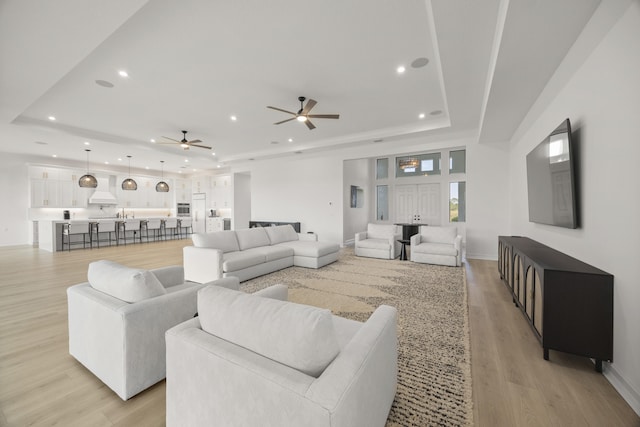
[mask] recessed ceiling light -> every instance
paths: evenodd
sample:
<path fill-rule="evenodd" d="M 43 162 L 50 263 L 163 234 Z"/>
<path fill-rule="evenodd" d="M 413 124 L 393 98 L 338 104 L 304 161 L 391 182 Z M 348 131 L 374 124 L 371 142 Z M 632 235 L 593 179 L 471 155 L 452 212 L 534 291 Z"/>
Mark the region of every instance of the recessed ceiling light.
<path fill-rule="evenodd" d="M 121 161 L 122 161 L 122 158 L 119 158 L 116 160 Z"/>
<path fill-rule="evenodd" d="M 128 71 L 123 70 L 119 70 L 121 71 L 118 71 L 118 73 L 121 77 L 125 78 L 129 76 L 127 72 Z"/>
<path fill-rule="evenodd" d="M 86 141 L 84 143 L 85 147 L 86 146 L 90 145 L 90 142 Z"/>
<path fill-rule="evenodd" d="M 419 119 L 423 119 L 425 118 L 425 114 L 424 113 L 420 113 L 419 115 Z"/>
<path fill-rule="evenodd" d="M 55 158 L 58 156 L 55 154 L 54 154 L 51 156 Z"/>
<path fill-rule="evenodd" d="M 233 115 L 229 118 L 233 121 L 237 121 L 237 117 L 234 115 Z"/>
<path fill-rule="evenodd" d="M 180 171 L 178 171 L 179 174 L 183 174 L 182 173 L 181 169 Z"/>
<path fill-rule="evenodd" d="M 194 172 L 198 171 L 194 168 L 194 169 L 191 170 Z"/>
<path fill-rule="evenodd" d="M 152 143 L 156 143 L 156 140 L 154 139 L 150 139 L 151 144 Z"/>
<path fill-rule="evenodd" d="M 187 159 L 185 159 L 184 162 L 187 163 L 190 161 Z"/>
<path fill-rule="evenodd" d="M 420 58 L 416 58 L 411 64 L 412 67 L 415 68 L 420 68 L 425 66 L 429 63 L 429 59 L 425 57 L 418 57 Z"/>
<path fill-rule="evenodd" d="M 108 165 L 109 163 L 109 161 L 105 161 L 104 164 Z"/>
<path fill-rule="evenodd" d="M 95 83 L 100 86 L 102 87 L 109 88 L 113 88 L 114 86 L 114 84 L 108 81 L 104 80 L 95 80 Z"/>
<path fill-rule="evenodd" d="M 401 74 L 405 72 L 406 70 L 407 69 L 403 66 L 398 66 L 396 70 L 398 74 Z"/>
<path fill-rule="evenodd" d="M 147 166 L 145 166 L 145 169 L 147 170 L 150 168 Z"/>
<path fill-rule="evenodd" d="M 217 154 L 214 152 L 211 153 L 213 157 L 214 156 Z"/>
<path fill-rule="evenodd" d="M 430 112 L 430 115 L 434 116 L 437 115 L 442 114 L 442 111 L 440 110 L 435 110 Z"/>
<path fill-rule="evenodd" d="M 222 165 L 217 165 L 217 168 L 220 168 L 221 166 Z"/>
<path fill-rule="evenodd" d="M 54 116 L 50 116 L 47 118 L 51 121 L 55 121 L 56 119 L 56 117 Z"/>
<path fill-rule="evenodd" d="M 290 138 L 289 137 L 288 142 L 292 143 L 290 142 L 293 142 L 293 140 L 294 139 Z"/>

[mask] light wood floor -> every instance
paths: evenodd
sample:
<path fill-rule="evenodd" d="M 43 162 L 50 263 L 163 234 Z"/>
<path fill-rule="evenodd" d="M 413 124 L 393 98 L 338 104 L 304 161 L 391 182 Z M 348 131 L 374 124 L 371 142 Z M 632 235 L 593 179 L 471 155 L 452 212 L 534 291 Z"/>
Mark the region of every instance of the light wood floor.
<path fill-rule="evenodd" d="M 47 425 L 76 426 L 142 426 L 165 425 L 165 383 L 161 382 L 125 403 L 68 354 L 66 287 L 85 281 L 88 262 L 100 259 L 109 259 L 132 266 L 150 268 L 182 263 L 182 247 L 191 243 L 183 240 L 50 254 L 27 246 L 0 248 L 0 426 Z M 523 317 L 513 305 L 506 288 L 499 280 L 496 262 L 472 260 L 466 264 L 468 282 L 475 426 L 555 425 L 560 426 L 640 426 L 640 419 L 602 376 L 593 371 L 593 365 L 585 358 L 551 352 L 551 362 L 543 361 L 541 348 Z"/>

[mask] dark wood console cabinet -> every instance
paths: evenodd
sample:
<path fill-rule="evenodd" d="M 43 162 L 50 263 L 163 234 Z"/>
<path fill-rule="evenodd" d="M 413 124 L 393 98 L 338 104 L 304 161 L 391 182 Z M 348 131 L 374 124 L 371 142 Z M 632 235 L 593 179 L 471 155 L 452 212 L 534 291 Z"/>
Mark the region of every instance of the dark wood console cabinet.
<path fill-rule="evenodd" d="M 259 227 L 265 227 L 285 225 L 292 225 L 294 229 L 297 233 L 300 233 L 301 228 L 300 227 L 300 222 L 283 222 L 263 221 L 250 221 L 249 226 L 250 228 Z"/>
<path fill-rule="evenodd" d="M 549 360 L 549 349 L 593 358 L 596 362 L 596 371 L 602 372 L 602 361 L 613 361 L 613 276 L 605 272 L 526 237 L 508 236 L 498 236 L 498 267 L 501 278 L 507 286 L 512 295 L 513 301 L 522 311 L 542 345 L 545 360 Z"/>

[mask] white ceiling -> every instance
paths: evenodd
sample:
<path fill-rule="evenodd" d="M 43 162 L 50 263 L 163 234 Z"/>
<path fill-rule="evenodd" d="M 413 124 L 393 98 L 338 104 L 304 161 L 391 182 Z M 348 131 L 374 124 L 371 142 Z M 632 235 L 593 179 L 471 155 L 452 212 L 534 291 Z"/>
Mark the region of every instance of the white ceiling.
<path fill-rule="evenodd" d="M 246 161 L 370 143 L 378 138 L 397 143 L 407 136 L 475 132 L 482 142 L 500 142 L 508 140 L 596 8 L 598 0 L 530 0 L 432 0 L 327 0 L 320 2 L 280 0 L 224 2 L 205 0 L 127 0 L 109 1 L 63 0 L 52 2 L 29 0 L 0 0 L 0 151 L 85 162 L 85 142 L 90 142 L 91 162 L 116 164 L 130 154 L 132 166 L 159 170 L 161 159 L 167 172 L 176 172 L 186 167 L 204 170 Z M 313 114 L 339 113 L 340 120 L 313 119 L 317 128 L 311 131 L 298 121 L 272 125 L 290 116 L 265 107 L 270 105 L 292 111 L 299 110 L 298 95 L 317 100 Z M 188 139 L 200 139 L 213 150 L 154 144 L 149 139 L 163 140 L 162 135 L 180 140 L 182 128 L 189 131 Z M 424 56 L 430 60 L 425 67 L 413 68 L 411 62 Z M 98 86 L 96 80 L 110 81 L 114 88 Z M 119 77 L 118 70 L 127 70 L 129 78 Z M 399 65 L 407 67 L 403 75 L 395 71 Z"/>

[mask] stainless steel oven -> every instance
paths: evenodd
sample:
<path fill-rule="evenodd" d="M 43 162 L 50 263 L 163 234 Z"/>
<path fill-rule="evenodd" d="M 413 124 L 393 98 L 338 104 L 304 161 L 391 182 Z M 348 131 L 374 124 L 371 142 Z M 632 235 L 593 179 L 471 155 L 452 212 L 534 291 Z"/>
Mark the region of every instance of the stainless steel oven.
<path fill-rule="evenodd" d="M 177 203 L 177 207 L 176 214 L 177 217 L 190 217 L 191 215 L 191 204 L 189 203 Z"/>

